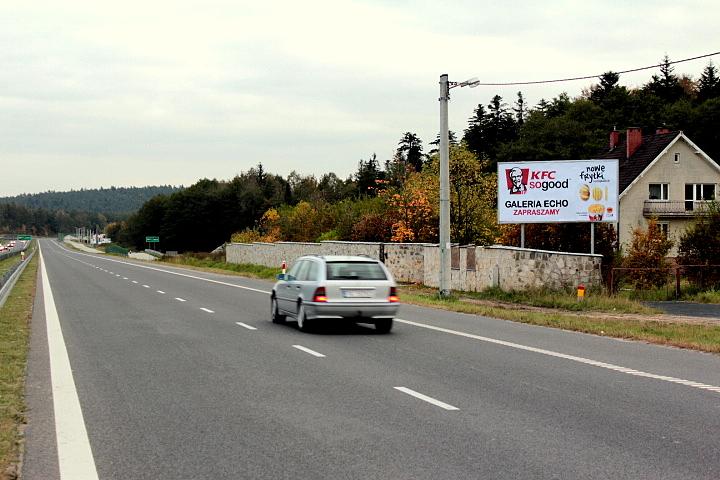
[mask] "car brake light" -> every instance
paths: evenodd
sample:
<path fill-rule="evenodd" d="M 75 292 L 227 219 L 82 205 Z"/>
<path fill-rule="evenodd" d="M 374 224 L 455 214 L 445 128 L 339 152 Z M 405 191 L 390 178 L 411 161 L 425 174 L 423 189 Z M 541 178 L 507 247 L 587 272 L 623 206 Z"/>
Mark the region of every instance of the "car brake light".
<path fill-rule="evenodd" d="M 399 302 L 399 297 L 397 293 L 396 287 L 390 287 L 390 291 L 388 299 L 388 301 L 392 303 Z"/>
<path fill-rule="evenodd" d="M 326 294 L 325 288 L 323 287 L 319 287 L 315 290 L 313 298 L 313 302 L 327 302 L 328 300 Z"/>

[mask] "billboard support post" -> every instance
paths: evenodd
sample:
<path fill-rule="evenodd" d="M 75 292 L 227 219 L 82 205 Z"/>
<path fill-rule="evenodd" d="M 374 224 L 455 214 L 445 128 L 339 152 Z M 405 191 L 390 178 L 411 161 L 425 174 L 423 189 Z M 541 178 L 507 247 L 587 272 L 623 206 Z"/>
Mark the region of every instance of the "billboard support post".
<path fill-rule="evenodd" d="M 593 254 L 595 253 L 595 223 L 590 222 L 590 226 L 591 230 L 590 231 L 590 253 Z"/>
<path fill-rule="evenodd" d="M 523 223 L 524 224 L 520 224 L 520 229 L 521 227 L 520 234 L 520 246 L 521 248 L 525 248 L 525 224 Z"/>

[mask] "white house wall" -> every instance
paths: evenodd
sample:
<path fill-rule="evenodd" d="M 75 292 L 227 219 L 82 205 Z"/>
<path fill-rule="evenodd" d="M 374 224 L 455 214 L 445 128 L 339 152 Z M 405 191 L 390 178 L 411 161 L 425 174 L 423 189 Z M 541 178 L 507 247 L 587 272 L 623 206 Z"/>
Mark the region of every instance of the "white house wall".
<path fill-rule="evenodd" d="M 643 216 L 644 202 L 649 199 L 649 183 L 669 183 L 668 200 L 673 201 L 685 201 L 685 184 L 692 183 L 716 183 L 716 194 L 720 193 L 718 189 L 720 182 L 720 171 L 694 150 L 687 142 L 680 138 L 671 148 L 655 162 L 620 199 L 619 241 L 626 250 L 632 239 L 632 230 L 637 227 L 647 228 L 647 218 Z M 677 244 L 685 229 L 692 221 L 691 217 L 685 218 L 660 218 L 660 222 L 668 222 L 668 236 Z M 674 160 L 675 153 L 680 153 L 680 161 L 676 164 Z M 677 249 L 675 246 L 669 255 L 676 256 Z"/>

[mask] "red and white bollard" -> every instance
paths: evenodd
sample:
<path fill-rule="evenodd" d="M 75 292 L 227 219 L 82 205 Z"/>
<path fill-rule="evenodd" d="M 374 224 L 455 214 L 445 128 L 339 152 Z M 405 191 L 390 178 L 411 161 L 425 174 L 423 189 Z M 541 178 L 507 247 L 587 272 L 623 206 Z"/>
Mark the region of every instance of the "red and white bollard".
<path fill-rule="evenodd" d="M 577 300 L 579 301 L 583 301 L 585 297 L 585 288 L 584 284 L 580 284 L 577 288 Z"/>
<path fill-rule="evenodd" d="M 286 262 L 287 261 L 283 260 L 281 265 L 282 273 L 283 274 L 287 273 L 286 272 Z"/>

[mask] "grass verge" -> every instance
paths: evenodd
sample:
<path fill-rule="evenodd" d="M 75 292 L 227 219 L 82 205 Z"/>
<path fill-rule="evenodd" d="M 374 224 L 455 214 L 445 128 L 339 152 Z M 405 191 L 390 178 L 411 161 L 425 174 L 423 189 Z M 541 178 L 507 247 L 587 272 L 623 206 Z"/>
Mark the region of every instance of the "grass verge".
<path fill-rule="evenodd" d="M 229 273 L 254 278 L 270 280 L 274 280 L 281 270 L 275 267 L 268 267 L 252 264 L 237 264 L 227 263 L 223 260 L 210 256 L 203 258 L 181 255 L 183 256 L 166 257 L 160 262 L 172 265 L 180 265 L 194 269 L 199 270 L 220 273 Z"/>
<path fill-rule="evenodd" d="M 10 257 L 0 261 L 0 275 L 1 275 L 10 270 L 16 264 L 20 263 L 21 258 L 18 254 L 14 256 Z"/>
<path fill-rule="evenodd" d="M 0 311 L 0 479 L 13 478 L 19 457 L 20 446 L 19 442 L 21 425 L 25 422 L 24 385 L 28 346 L 29 330 L 36 285 L 38 262 L 38 256 L 34 256 L 21 275 Z"/>
<path fill-rule="evenodd" d="M 575 294 L 542 290 L 533 290 L 517 292 L 506 292 L 496 287 L 479 292 L 462 292 L 460 296 L 480 300 L 490 300 L 516 304 L 521 304 L 539 307 L 577 311 L 593 311 L 619 313 L 652 314 L 661 313 L 657 310 L 646 306 L 638 301 L 626 298 L 591 292 L 587 293 L 583 302 L 578 302 Z"/>
<path fill-rule="evenodd" d="M 551 327 L 618 338 L 638 340 L 652 343 L 692 349 L 714 353 L 720 353 L 720 326 L 695 323 L 676 323 L 665 321 L 659 316 L 651 316 L 639 314 L 620 314 L 605 312 L 540 311 L 539 309 L 517 308 L 508 308 L 508 305 L 497 305 L 468 301 L 468 297 L 453 296 L 447 299 L 437 297 L 435 291 L 406 287 L 401 290 L 401 299 L 405 303 L 485 316 L 535 325 Z"/>

